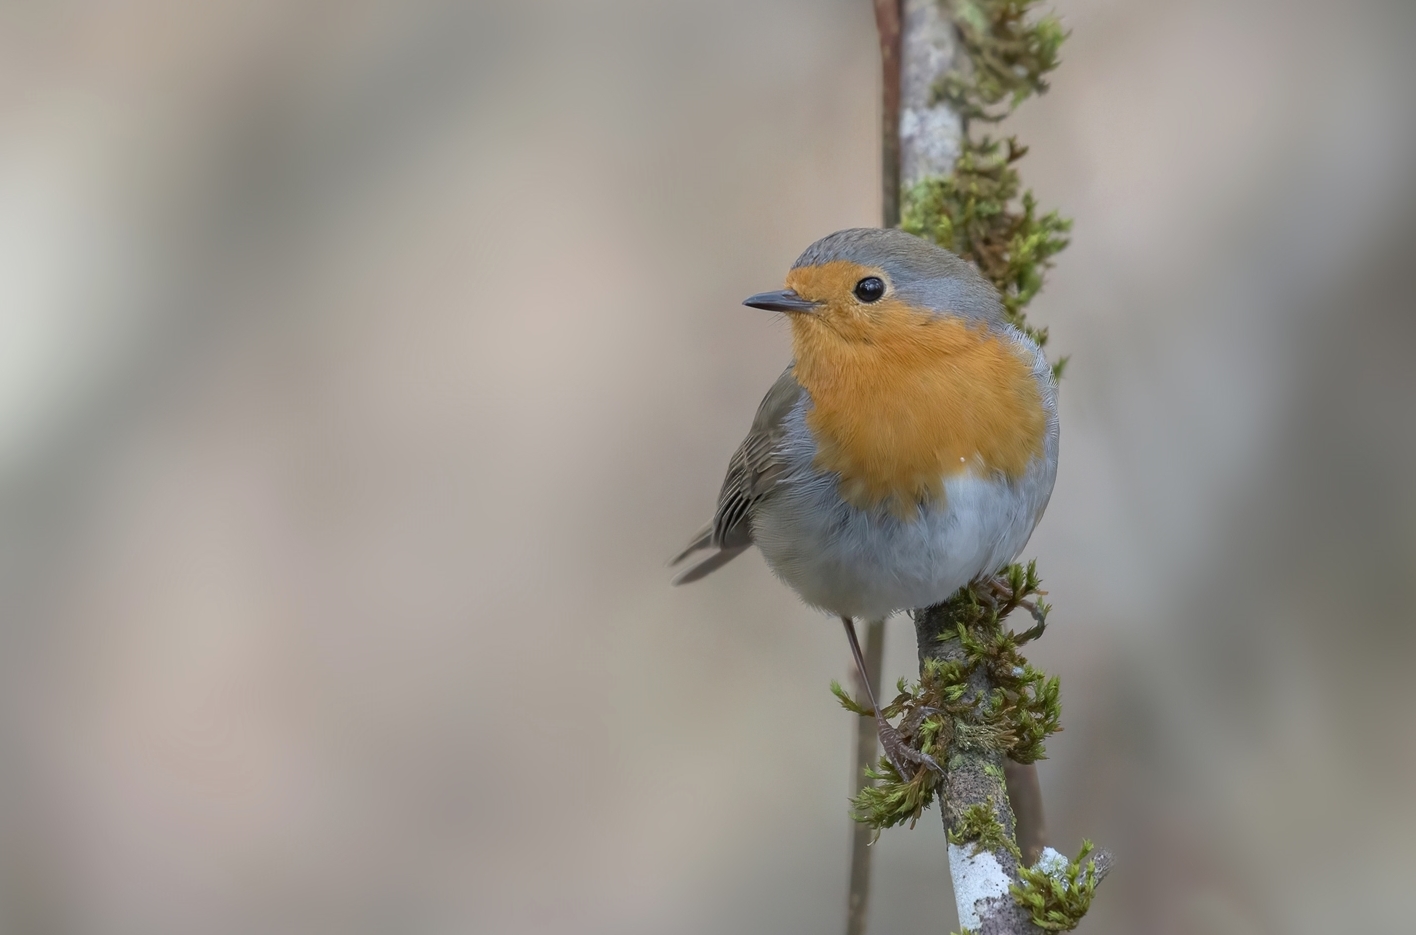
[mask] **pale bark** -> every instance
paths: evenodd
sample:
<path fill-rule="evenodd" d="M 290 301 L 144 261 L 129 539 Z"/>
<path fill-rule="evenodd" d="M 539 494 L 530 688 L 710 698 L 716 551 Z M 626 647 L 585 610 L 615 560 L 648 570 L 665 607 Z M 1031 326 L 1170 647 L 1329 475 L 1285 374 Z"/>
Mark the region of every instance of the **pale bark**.
<path fill-rule="evenodd" d="M 954 67 L 958 44 L 947 10 L 938 0 L 902 0 L 902 14 L 899 136 L 901 186 L 907 190 L 924 178 L 951 174 L 959 154 L 963 128 L 961 118 L 944 102 L 934 102 L 934 89 L 937 81 Z"/>

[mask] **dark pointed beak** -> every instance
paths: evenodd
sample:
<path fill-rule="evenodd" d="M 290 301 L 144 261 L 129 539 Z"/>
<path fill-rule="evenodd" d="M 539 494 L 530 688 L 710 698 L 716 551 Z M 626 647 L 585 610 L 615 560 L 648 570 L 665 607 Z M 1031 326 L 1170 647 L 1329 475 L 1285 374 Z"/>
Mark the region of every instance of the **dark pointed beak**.
<path fill-rule="evenodd" d="M 819 308 L 820 303 L 805 299 L 792 290 L 781 290 L 760 293 L 743 300 L 743 305 L 766 310 L 794 313 L 813 313 Z"/>

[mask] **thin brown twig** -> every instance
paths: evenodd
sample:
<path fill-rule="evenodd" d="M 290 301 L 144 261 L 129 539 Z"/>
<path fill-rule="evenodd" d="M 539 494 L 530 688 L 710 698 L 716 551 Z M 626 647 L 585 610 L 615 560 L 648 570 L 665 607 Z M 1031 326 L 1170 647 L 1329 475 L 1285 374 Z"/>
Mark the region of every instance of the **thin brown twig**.
<path fill-rule="evenodd" d="M 898 227 L 900 222 L 900 147 L 899 124 L 901 104 L 901 0 L 874 0 L 874 8 L 879 36 L 882 68 L 882 173 L 882 227 Z"/>
<path fill-rule="evenodd" d="M 1006 789 L 1015 817 L 1018 846 L 1022 854 L 1023 863 L 1028 866 L 1035 864 L 1047 843 L 1047 830 L 1039 779 L 1035 763 L 1021 764 L 1008 760 L 1004 765 Z"/>
<path fill-rule="evenodd" d="M 853 822 L 850 885 L 848 900 L 846 935 L 864 935 L 868 908 L 871 871 L 871 845 L 874 835 L 871 828 L 862 822 Z M 865 771 L 876 766 L 877 746 L 877 726 L 874 718 L 861 716 L 858 720 L 854 769 L 856 778 L 855 795 L 859 795 L 862 788 L 871 782 Z M 884 620 L 874 620 L 866 625 L 864 659 L 868 677 L 873 685 L 880 685 L 883 660 L 884 636 Z M 855 694 L 857 701 L 863 704 L 866 698 L 865 687 L 858 671 L 855 675 Z"/>

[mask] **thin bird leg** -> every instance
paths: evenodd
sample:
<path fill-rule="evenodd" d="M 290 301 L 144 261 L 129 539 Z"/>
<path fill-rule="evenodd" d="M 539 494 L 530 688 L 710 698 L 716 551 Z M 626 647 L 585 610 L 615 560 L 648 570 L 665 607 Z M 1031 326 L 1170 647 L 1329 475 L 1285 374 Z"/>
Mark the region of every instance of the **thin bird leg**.
<path fill-rule="evenodd" d="M 934 759 L 909 745 L 884 716 L 868 676 L 853 620 L 850 616 L 841 616 L 843 621 L 854 659 L 876 718 L 878 732 L 884 752 L 903 780 L 908 782 L 918 771 L 910 768 L 905 764 L 924 765 L 942 774 L 942 769 Z"/>

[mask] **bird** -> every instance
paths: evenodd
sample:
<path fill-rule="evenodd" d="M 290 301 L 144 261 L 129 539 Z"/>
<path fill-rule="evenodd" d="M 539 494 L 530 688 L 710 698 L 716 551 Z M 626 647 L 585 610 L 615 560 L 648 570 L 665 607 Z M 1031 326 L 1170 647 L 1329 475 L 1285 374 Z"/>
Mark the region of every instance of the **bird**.
<path fill-rule="evenodd" d="M 881 712 L 863 661 L 854 623 L 943 602 L 962 587 L 991 577 L 1019 556 L 1042 516 L 1055 485 L 1059 440 L 1057 385 L 1053 371 L 1038 343 L 1008 320 L 1000 293 L 971 263 L 927 240 L 894 228 L 852 228 L 831 233 L 810 245 L 791 266 L 783 289 L 751 295 L 742 304 L 787 316 L 794 357 L 763 398 L 746 437 L 730 460 L 713 518 L 670 563 L 675 566 L 705 552 L 674 579 L 675 585 L 698 581 L 755 545 L 773 573 L 813 607 L 840 618 L 875 717 L 884 751 L 903 777 L 922 765 L 939 768 L 928 756 L 909 748 Z"/>

